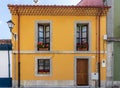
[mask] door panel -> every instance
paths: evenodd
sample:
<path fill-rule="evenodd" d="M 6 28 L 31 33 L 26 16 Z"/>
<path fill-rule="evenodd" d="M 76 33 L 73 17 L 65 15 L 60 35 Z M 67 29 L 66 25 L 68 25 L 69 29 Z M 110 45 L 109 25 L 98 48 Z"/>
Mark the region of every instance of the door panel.
<path fill-rule="evenodd" d="M 84 86 L 88 85 L 88 59 L 77 59 L 77 85 L 80 86 Z"/>

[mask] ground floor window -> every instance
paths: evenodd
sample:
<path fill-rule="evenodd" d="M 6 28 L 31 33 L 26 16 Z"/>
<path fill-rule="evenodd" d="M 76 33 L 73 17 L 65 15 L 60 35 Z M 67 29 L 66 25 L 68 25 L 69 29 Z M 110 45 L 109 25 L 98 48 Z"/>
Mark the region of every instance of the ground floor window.
<path fill-rule="evenodd" d="M 50 59 L 38 59 L 37 63 L 38 61 L 38 74 L 49 74 L 50 72 Z"/>
<path fill-rule="evenodd" d="M 36 61 L 36 71 L 37 75 L 50 75 L 51 71 L 51 59 L 49 58 L 42 57 L 44 58 L 41 57 L 39 58 L 37 58 Z"/>

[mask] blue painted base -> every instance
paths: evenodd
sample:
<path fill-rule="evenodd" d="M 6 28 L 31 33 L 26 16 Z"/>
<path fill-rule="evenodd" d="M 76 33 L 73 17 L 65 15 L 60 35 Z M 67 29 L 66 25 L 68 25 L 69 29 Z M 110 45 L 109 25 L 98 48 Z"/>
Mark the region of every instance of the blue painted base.
<path fill-rule="evenodd" d="M 12 87 L 12 78 L 0 78 L 0 87 Z"/>

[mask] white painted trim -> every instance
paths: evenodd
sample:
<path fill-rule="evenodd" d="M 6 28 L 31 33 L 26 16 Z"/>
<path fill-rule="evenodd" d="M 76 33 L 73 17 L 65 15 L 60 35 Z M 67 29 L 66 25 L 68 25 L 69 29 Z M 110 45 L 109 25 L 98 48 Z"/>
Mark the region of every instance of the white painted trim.
<path fill-rule="evenodd" d="M 85 56 L 86 57 L 82 56 L 75 56 L 74 59 L 74 83 L 75 81 L 74 85 L 77 86 L 77 81 L 76 83 L 77 79 L 77 76 L 76 78 L 77 74 L 77 70 L 76 72 L 77 64 L 77 59 L 88 59 L 88 82 L 89 80 L 88 84 L 89 82 L 88 86 L 92 85 L 90 84 L 91 78 L 91 58 L 93 57 L 89 57 Z"/>
<path fill-rule="evenodd" d="M 83 51 L 85 52 L 73 51 L 35 51 L 29 50 L 31 51 L 27 50 L 23 50 L 25 51 L 21 50 L 20 53 L 21 54 L 96 54 L 96 51 L 90 52 L 88 52 L 86 51 L 87 52 Z M 108 52 L 104 51 L 101 51 L 100 54 L 106 54 Z M 14 51 L 11 53 L 18 53 L 18 51 Z M 98 54 L 98 53 L 97 52 L 97 54 Z"/>
<path fill-rule="evenodd" d="M 35 76 L 52 76 L 52 57 L 35 57 Z M 37 64 L 37 60 L 40 59 L 50 59 L 50 74 L 37 74 L 38 65 Z"/>
<path fill-rule="evenodd" d="M 91 40 L 92 36 L 91 38 L 92 33 L 91 35 L 92 31 L 91 21 L 75 21 L 74 24 L 74 51 L 77 52 L 83 52 L 81 53 L 86 52 L 91 52 L 91 48 L 92 48 L 91 44 Z M 76 51 L 76 32 L 77 28 L 76 24 L 79 24 L 77 23 L 84 24 L 84 23 L 88 24 L 88 38 L 89 46 L 89 50 L 87 51 Z"/>

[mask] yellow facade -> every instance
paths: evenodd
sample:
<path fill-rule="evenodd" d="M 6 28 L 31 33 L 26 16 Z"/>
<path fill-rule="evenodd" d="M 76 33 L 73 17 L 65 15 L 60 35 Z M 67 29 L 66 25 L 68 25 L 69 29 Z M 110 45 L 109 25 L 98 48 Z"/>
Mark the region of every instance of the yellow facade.
<path fill-rule="evenodd" d="M 52 81 L 59 80 L 57 81 L 64 80 L 62 81 L 71 80 L 73 81 L 73 84 L 70 85 L 77 85 L 75 84 L 76 80 L 76 59 L 79 58 L 88 58 L 89 62 L 89 68 L 88 66 L 89 72 L 89 81 L 92 81 L 91 73 L 99 71 L 98 70 L 97 66 L 98 58 L 98 45 L 99 41 L 98 36 L 98 28 L 99 30 L 98 17 L 96 16 L 49 16 L 34 16 L 20 15 L 20 52 L 21 71 L 21 75 L 22 85 L 24 85 L 24 81 L 37 80 L 41 80 L 48 81 L 48 80 Z M 35 34 L 36 26 L 36 21 L 50 21 L 51 23 L 51 33 L 52 31 L 51 38 L 51 50 L 46 52 L 44 52 L 36 51 L 36 32 Z M 75 51 L 75 32 L 76 21 L 77 23 L 82 22 L 88 22 L 89 24 L 89 39 L 90 45 L 89 43 L 90 51 L 88 52 L 83 52 Z M 35 59 L 41 57 L 50 57 L 51 59 L 51 74 L 48 76 L 36 76 L 35 73 L 36 66 Z M 103 60 L 106 60 L 106 42 L 103 38 L 103 37 L 106 33 L 106 16 L 100 16 L 100 32 L 101 30 L 100 37 L 100 63 L 102 63 L 102 59 Z M 18 40 L 15 41 L 13 38 L 14 50 L 14 52 L 12 53 L 16 53 L 16 56 L 13 54 L 13 80 L 17 80 L 18 78 L 18 72 L 17 65 L 18 67 L 17 60 Z M 15 26 L 13 30 L 14 33 L 18 34 L 18 16 L 16 15 L 12 15 L 12 19 L 15 24 Z M 106 79 L 106 67 L 102 67 L 102 64 L 101 65 L 101 81 L 105 81 Z M 15 58 L 16 57 L 16 61 L 14 60 Z M 93 84 L 88 84 L 91 85 Z"/>
<path fill-rule="evenodd" d="M 96 61 L 96 53 L 95 55 L 96 49 L 96 37 L 97 39 L 96 33 L 97 29 L 96 24 L 96 17 L 92 16 L 81 16 L 77 17 L 73 16 L 59 16 L 55 17 L 51 16 L 21 16 L 21 21 L 20 26 L 21 30 L 20 35 L 21 33 L 20 39 L 21 43 L 20 50 L 23 51 L 27 52 L 28 51 L 33 51 L 34 53 L 35 47 L 34 43 L 35 41 L 35 21 L 38 20 L 48 20 L 52 21 L 52 51 L 64 51 L 68 52 L 67 54 L 65 53 L 59 54 L 55 53 L 51 54 L 44 53 L 46 54 L 37 53 L 39 54 L 21 54 L 21 76 L 23 80 L 26 79 L 24 80 L 35 79 L 33 80 L 39 79 L 48 80 L 46 79 L 54 80 L 58 79 L 59 80 L 69 80 L 69 79 L 73 80 L 74 78 L 74 57 L 77 56 L 91 56 L 92 62 L 92 67 L 91 72 L 95 72 L 96 70 L 96 65 L 95 67 Z M 91 35 L 91 48 L 91 54 L 76 54 L 72 53 L 71 55 L 70 51 L 74 51 L 74 31 L 75 21 L 90 21 L 92 25 Z M 35 57 L 39 57 L 40 56 L 51 56 L 52 58 L 52 76 L 48 77 L 35 77 L 34 72 L 34 67 L 35 67 L 33 62 L 34 62 Z M 106 33 L 106 17 L 104 16 L 102 17 L 101 18 L 101 51 L 105 52 L 106 48 L 106 45 L 104 39 L 103 41 L 103 37 Z M 102 68 L 102 72 L 101 70 L 102 75 L 102 79 L 105 80 L 106 78 L 106 74 L 105 69 L 107 68 Z M 106 54 L 104 53 L 102 54 L 101 55 L 101 59 L 106 59 Z M 13 20 L 17 25 L 16 18 L 18 17 L 14 16 L 13 15 Z M 16 33 L 17 26 L 15 26 L 14 30 Z M 71 69 L 70 71 L 68 70 L 68 71 L 65 69 Z M 63 76 L 62 77 L 60 76 L 59 75 L 59 74 Z M 92 54 L 92 51 L 93 52 L 95 53 Z M 60 69 L 61 67 L 61 71 Z M 16 44 L 17 46 L 17 43 Z"/>

